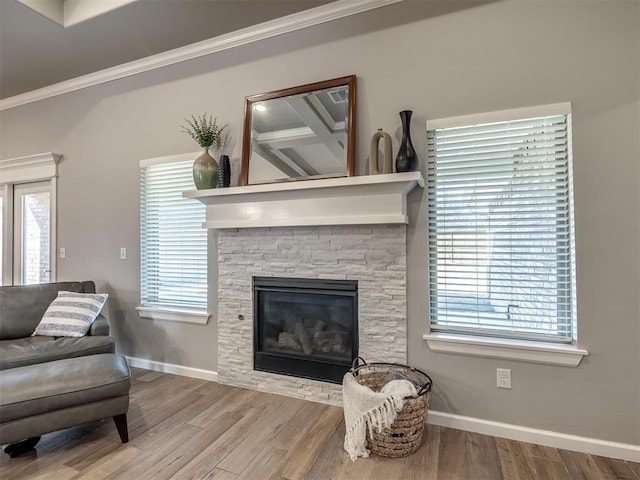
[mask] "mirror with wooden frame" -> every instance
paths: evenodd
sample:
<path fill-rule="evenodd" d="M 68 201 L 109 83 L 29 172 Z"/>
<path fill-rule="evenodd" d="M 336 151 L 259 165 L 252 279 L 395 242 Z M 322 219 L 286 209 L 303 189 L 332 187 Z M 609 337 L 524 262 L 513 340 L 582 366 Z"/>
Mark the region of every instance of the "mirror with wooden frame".
<path fill-rule="evenodd" d="M 354 175 L 355 155 L 356 75 L 343 77 L 246 97 L 240 184 L 247 185 L 350 176 Z"/>

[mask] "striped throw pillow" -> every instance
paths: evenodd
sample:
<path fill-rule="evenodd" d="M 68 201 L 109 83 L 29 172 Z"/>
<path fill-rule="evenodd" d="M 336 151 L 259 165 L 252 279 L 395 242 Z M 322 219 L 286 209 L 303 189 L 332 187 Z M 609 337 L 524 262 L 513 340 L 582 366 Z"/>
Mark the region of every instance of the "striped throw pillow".
<path fill-rule="evenodd" d="M 57 297 L 49 306 L 32 336 L 77 337 L 82 337 L 88 332 L 92 323 L 100 312 L 109 294 L 87 294 L 63 291 L 59 291 Z"/>

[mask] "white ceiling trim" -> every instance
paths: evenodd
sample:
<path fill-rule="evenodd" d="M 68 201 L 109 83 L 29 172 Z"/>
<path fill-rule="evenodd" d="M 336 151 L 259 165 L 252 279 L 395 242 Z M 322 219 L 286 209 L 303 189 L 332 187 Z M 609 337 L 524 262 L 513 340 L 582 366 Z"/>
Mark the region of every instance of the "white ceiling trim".
<path fill-rule="evenodd" d="M 338 0 L 338 1 L 236 31 L 189 45 L 82 76 L 8 98 L 0 101 L 0 111 L 12 108 L 130 76 L 251 43 L 328 22 L 399 2 L 404 0 Z"/>

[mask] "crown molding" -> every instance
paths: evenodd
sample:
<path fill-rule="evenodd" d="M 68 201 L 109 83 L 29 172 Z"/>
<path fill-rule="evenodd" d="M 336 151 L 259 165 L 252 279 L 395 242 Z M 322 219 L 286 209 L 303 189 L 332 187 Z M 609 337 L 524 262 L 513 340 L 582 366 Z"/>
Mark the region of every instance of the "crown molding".
<path fill-rule="evenodd" d="M 99 71 L 18 95 L 0 100 L 0 111 L 6 110 L 30 103 L 145 72 L 266 39 L 357 14 L 399 2 L 404 0 L 339 0 L 328 4 L 249 27 L 196 43 Z"/>

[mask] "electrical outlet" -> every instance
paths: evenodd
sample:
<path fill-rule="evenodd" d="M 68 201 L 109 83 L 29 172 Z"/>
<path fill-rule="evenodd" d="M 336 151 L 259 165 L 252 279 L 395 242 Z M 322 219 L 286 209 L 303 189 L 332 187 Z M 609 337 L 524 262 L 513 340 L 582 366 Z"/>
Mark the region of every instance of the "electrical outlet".
<path fill-rule="evenodd" d="M 126 260 L 127 258 L 127 251 L 126 247 L 121 247 L 120 252 L 120 259 L 122 260 Z"/>
<path fill-rule="evenodd" d="M 59 254 L 60 259 L 65 259 L 66 257 L 66 250 L 63 246 L 62 248 L 61 246 Z"/>
<path fill-rule="evenodd" d="M 496 385 L 498 388 L 511 389 L 511 370 L 507 369 L 497 368 L 497 383 Z"/>

